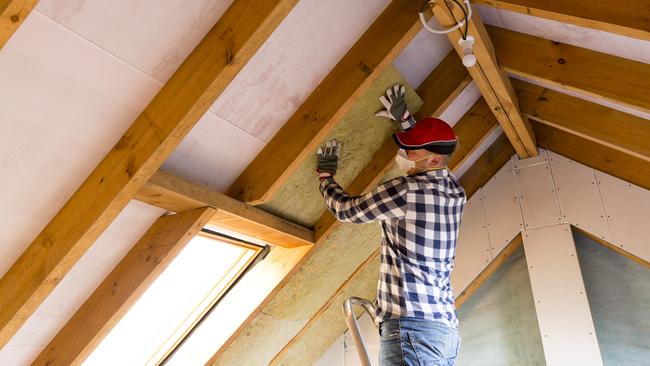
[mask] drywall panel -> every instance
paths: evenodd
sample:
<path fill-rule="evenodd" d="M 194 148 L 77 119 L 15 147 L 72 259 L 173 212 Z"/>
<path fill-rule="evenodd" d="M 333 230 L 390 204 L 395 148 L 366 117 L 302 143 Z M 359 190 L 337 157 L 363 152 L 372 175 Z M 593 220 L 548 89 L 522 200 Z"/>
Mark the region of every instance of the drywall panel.
<path fill-rule="evenodd" d="M 196 0 L 192 1 L 174 0 L 161 1 L 155 0 L 117 0 L 107 1 L 77 0 L 73 1 L 41 0 L 35 10 L 46 15 L 67 28 L 161 82 L 165 82 L 180 65 L 231 4 L 233 0 Z"/>
<path fill-rule="evenodd" d="M 434 34 L 423 28 L 420 31 L 394 61 L 393 64 L 401 73 L 406 81 L 415 88 L 419 86 L 449 52 L 452 48 L 447 36 Z"/>
<path fill-rule="evenodd" d="M 524 247 L 535 304 L 547 365 L 602 365 L 599 347 L 577 255 L 569 224 L 565 224 L 523 231 Z"/>
<path fill-rule="evenodd" d="M 487 12 L 483 11 L 488 7 L 474 4 L 471 6 L 478 11 L 485 23 L 548 39 L 630 59 L 650 64 L 650 41 L 646 41 L 623 36 L 607 32 L 573 25 L 500 9 L 496 10 L 489 8 Z"/>
<path fill-rule="evenodd" d="M 548 154 L 555 187 L 560 203 L 564 221 L 589 232 L 601 238 L 611 242 L 611 238 L 599 192 L 594 171 L 590 168 L 562 156 L 549 151 Z"/>
<path fill-rule="evenodd" d="M 490 133 L 472 153 L 464 161 L 461 165 L 456 168 L 454 172 L 456 177 L 460 178 L 478 159 L 497 139 L 503 132 L 502 128 L 499 125 L 490 132 Z"/>
<path fill-rule="evenodd" d="M 650 294 L 650 270 L 581 234 L 574 231 L 574 237 L 581 269 L 585 284 L 602 356 L 605 365 L 645 365 L 650 359 Z"/>
<path fill-rule="evenodd" d="M 513 171 L 513 161 L 511 160 L 502 167 L 485 185 L 481 191 L 486 214 L 487 226 L 490 240 L 491 256 L 496 257 L 501 250 L 510 242 L 523 227 L 521 212 L 515 179 Z"/>
<path fill-rule="evenodd" d="M 456 251 L 454 265 L 454 269 L 451 277 L 452 287 L 456 296 L 462 292 L 478 275 L 492 259 L 491 254 L 489 237 L 485 217 L 485 213 L 483 205 L 483 196 L 479 190 L 466 204 L 463 211 L 463 215 L 459 231 L 459 235 L 456 246 Z"/>
<path fill-rule="evenodd" d="M 650 191 L 644 189 L 596 170 L 596 176 L 613 242 L 625 250 L 650 262 Z"/>
<path fill-rule="evenodd" d="M 163 165 L 162 169 L 175 174 L 196 183 L 206 185 L 220 192 L 224 191 L 239 175 L 250 162 L 254 159 L 264 146 L 264 142 L 252 136 L 213 113 L 208 111 L 181 142 Z"/>
<path fill-rule="evenodd" d="M 257 138 L 267 142 L 291 116 L 383 10 L 389 2 L 388 0 L 303 0 L 298 3 L 227 88 L 210 109 L 219 116 L 238 126 Z"/>
<path fill-rule="evenodd" d="M 517 158 L 513 161 L 515 167 L 514 171 L 517 181 L 519 197 L 524 224 L 525 229 L 529 229 L 562 223 L 562 217 L 558 200 L 555 192 L 555 188 L 547 156 L 545 151 L 541 151 L 537 157 L 521 160 Z"/>
<path fill-rule="evenodd" d="M 0 230 L 3 234 L 0 247 L 0 275 L 5 272 L 37 235 L 120 138 L 159 87 L 158 83 L 37 12 L 33 12 L 0 52 L 0 98 L 2 105 L 0 112 L 0 168 L 4 173 L 0 177 Z"/>
<path fill-rule="evenodd" d="M 488 365 L 493 366 L 512 365 L 541 366 L 545 365 L 542 345 L 523 248 L 519 248 L 507 259 L 457 311 L 460 324 L 461 345 L 457 362 L 458 366 Z"/>
<path fill-rule="evenodd" d="M 463 90 L 440 115 L 439 118 L 454 126 L 476 102 L 482 97 L 479 89 L 474 81 L 471 81 Z"/>
<path fill-rule="evenodd" d="M 326 138 L 322 142 L 335 138 L 342 144 L 340 155 L 341 166 L 336 175 L 337 182 L 343 187 L 347 187 L 367 164 L 371 162 L 374 154 L 396 130 L 397 124 L 385 118 L 374 116 L 375 112 L 383 108 L 378 99 L 389 88 L 397 83 L 404 84 L 404 80 L 394 67 L 389 66 L 384 71 L 372 84 Z M 312 155 L 290 176 L 271 200 L 260 207 L 268 211 L 305 226 L 312 226 L 321 216 L 325 212 L 325 208 L 315 172 L 316 162 L 315 150 Z M 406 101 L 413 112 L 417 111 L 422 104 L 421 100 L 407 83 L 406 88 Z"/>
<path fill-rule="evenodd" d="M 20 365 L 29 364 L 59 331 L 116 265 L 158 217 L 165 213 L 161 209 L 136 201 L 131 201 L 129 204 L 64 278 L 10 341 L 6 347 L 0 351 L 0 365 Z"/>
<path fill-rule="evenodd" d="M 313 366 L 344 366 L 344 346 L 343 335 L 341 335 L 319 359 Z"/>

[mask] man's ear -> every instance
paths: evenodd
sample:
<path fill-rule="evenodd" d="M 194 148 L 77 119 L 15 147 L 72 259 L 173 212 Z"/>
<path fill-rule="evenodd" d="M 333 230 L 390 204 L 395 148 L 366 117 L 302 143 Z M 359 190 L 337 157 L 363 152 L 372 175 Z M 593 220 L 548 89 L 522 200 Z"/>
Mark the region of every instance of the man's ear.
<path fill-rule="evenodd" d="M 443 160 L 443 156 L 438 154 L 434 154 L 429 158 L 428 165 L 431 167 L 437 167 L 441 165 Z"/>

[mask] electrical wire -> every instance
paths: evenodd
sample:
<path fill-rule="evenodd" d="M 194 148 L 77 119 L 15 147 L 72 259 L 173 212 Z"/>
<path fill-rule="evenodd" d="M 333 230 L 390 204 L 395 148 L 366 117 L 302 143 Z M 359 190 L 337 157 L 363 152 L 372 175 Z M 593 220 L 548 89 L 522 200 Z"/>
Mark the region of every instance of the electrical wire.
<path fill-rule="evenodd" d="M 462 37 L 464 40 L 467 39 L 468 33 L 468 21 L 469 21 L 467 12 L 460 2 L 457 0 L 451 0 L 459 6 L 462 11 L 464 16 L 465 30 L 464 34 Z M 462 35 L 462 30 L 461 33 Z"/>
<path fill-rule="evenodd" d="M 424 0 L 419 12 L 419 16 L 422 24 L 424 28 L 433 33 L 438 34 L 446 34 L 460 28 L 465 24 L 465 32 L 460 30 L 462 39 L 466 39 L 468 35 L 468 22 L 472 15 L 472 9 L 469 0 L 463 0 L 467 8 L 466 8 L 457 0 L 452 0 L 460 7 L 463 12 L 464 20 L 459 22 L 453 15 L 448 3 L 444 0 L 446 5 L 452 16 L 456 24 L 450 27 L 443 29 L 437 29 L 432 27 L 427 24 L 427 21 L 424 15 L 424 11 L 425 7 L 433 2 L 435 5 L 435 1 L 429 0 Z"/>

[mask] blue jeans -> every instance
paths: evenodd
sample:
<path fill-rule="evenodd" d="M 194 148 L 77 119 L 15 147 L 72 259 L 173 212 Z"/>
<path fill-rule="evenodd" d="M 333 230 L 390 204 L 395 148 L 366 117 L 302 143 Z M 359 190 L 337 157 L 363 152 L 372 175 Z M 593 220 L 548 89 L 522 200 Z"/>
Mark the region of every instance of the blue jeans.
<path fill-rule="evenodd" d="M 460 346 L 460 339 L 458 331 L 441 322 L 414 318 L 402 318 L 385 321 L 380 324 L 380 366 L 454 366 Z"/>

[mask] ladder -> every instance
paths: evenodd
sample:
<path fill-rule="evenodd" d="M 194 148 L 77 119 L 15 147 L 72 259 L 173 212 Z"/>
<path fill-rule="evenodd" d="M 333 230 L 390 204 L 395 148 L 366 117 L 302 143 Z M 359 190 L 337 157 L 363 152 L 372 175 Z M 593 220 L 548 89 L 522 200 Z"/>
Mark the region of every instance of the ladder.
<path fill-rule="evenodd" d="M 360 306 L 369 314 L 375 327 L 379 330 L 379 320 L 376 315 L 376 306 L 368 300 L 356 297 L 351 297 L 343 302 L 343 308 L 344 316 L 350 332 L 355 348 L 363 366 L 372 366 L 360 332 L 357 320 L 352 309 L 352 305 Z"/>

